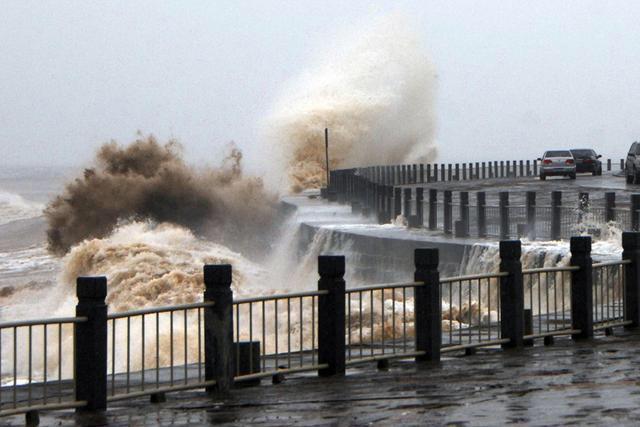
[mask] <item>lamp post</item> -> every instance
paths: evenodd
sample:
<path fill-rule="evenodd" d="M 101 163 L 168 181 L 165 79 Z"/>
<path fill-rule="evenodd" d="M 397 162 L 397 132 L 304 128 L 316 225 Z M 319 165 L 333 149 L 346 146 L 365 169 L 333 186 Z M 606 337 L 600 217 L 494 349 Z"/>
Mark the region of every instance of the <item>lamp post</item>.
<path fill-rule="evenodd" d="M 326 176 L 327 188 L 329 188 L 329 179 L 330 175 L 329 168 L 329 164 L 328 143 L 328 128 L 325 128 L 325 145 L 326 165 Z"/>

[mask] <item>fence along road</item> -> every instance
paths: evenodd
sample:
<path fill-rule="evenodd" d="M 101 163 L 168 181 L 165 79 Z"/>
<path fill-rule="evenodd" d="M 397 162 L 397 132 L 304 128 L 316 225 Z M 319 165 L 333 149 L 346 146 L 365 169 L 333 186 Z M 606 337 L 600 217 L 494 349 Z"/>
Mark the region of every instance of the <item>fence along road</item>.
<path fill-rule="evenodd" d="M 75 317 L 0 323 L 0 339 L 3 343 L 1 359 L 0 416 L 25 413 L 29 422 L 38 421 L 38 411 L 75 408 L 79 412 L 93 412 L 108 409 L 109 402 L 149 395 L 152 401 L 162 401 L 166 392 L 201 388 L 213 393 L 226 390 L 241 382 L 253 384 L 268 376 L 277 383 L 283 375 L 312 370 L 322 376 L 343 376 L 348 365 L 376 362 L 382 368 L 392 359 L 413 358 L 417 362 L 439 362 L 442 352 L 464 351 L 472 354 L 476 348 L 498 345 L 505 349 L 520 348 L 539 338 L 551 345 L 555 336 L 568 335 L 575 339 L 592 339 L 596 331 L 612 332 L 614 327 L 637 327 L 640 321 L 640 232 L 625 232 L 622 236 L 623 254 L 620 260 L 593 264 L 590 236 L 572 237 L 570 266 L 522 270 L 520 240 L 500 241 L 500 271 L 441 279 L 438 272 L 439 256 L 436 248 L 415 250 L 415 275 L 410 281 L 348 288 L 344 280 L 345 256 L 319 256 L 318 261 L 318 290 L 234 300 L 231 289 L 232 270 L 230 265 L 205 265 L 203 302 L 109 314 L 105 302 L 108 280 L 103 277 L 82 277 L 77 280 L 78 303 Z"/>
<path fill-rule="evenodd" d="M 410 227 L 420 227 L 458 237 L 498 238 L 503 239 L 526 237 L 531 240 L 554 240 L 567 239 L 574 235 L 588 234 L 598 238 L 611 224 L 620 230 L 640 230 L 640 193 L 634 193 L 638 188 L 610 175 L 600 176 L 580 176 L 578 180 L 550 180 L 543 182 L 534 177 L 533 166 L 526 167 L 526 162 L 514 162 L 502 167 L 515 172 L 505 173 L 498 165 L 498 179 L 482 178 L 496 176 L 487 165 L 475 174 L 455 175 L 455 167 L 451 180 L 435 181 L 436 176 L 429 165 L 405 165 L 336 170 L 331 172 L 332 179 L 329 188 L 323 191 L 324 196 L 342 203 L 351 203 L 353 212 L 374 216 L 382 225 L 401 215 L 406 219 Z M 518 164 L 524 164 L 521 175 Z"/>

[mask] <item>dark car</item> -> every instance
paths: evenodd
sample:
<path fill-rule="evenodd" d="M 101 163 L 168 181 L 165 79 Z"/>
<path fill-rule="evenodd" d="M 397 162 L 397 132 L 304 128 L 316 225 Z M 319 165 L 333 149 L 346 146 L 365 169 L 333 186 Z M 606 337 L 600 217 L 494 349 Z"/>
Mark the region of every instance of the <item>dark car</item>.
<path fill-rule="evenodd" d="M 601 156 L 597 154 L 593 149 L 571 149 L 576 165 L 576 172 L 578 173 L 591 172 L 594 176 L 602 174 L 602 164 L 600 160 Z"/>
<path fill-rule="evenodd" d="M 625 163 L 625 170 L 626 182 L 629 183 L 640 184 L 640 143 L 634 142 L 631 146 L 627 155 Z"/>

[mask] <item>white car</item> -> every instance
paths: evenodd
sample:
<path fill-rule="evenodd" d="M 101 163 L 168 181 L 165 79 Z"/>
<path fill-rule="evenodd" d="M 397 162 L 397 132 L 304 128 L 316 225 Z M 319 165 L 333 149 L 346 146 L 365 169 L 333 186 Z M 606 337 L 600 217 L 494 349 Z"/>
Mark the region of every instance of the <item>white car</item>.
<path fill-rule="evenodd" d="M 547 176 L 567 176 L 571 179 L 576 179 L 576 162 L 570 150 L 554 150 L 552 151 L 546 151 L 542 158 L 536 159 L 541 162 L 540 164 L 540 179 L 545 180 Z"/>

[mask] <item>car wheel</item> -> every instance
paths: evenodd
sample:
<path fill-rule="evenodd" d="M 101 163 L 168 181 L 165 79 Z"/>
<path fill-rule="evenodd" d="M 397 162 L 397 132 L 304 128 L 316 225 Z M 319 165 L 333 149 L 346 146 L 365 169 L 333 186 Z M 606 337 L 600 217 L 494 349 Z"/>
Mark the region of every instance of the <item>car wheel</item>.
<path fill-rule="evenodd" d="M 576 178 L 576 173 L 573 173 L 569 175 L 569 177 L 571 180 L 575 180 Z"/>
<path fill-rule="evenodd" d="M 540 176 L 540 180 L 544 180 L 542 181 L 546 180 L 546 176 L 541 174 Z"/>

